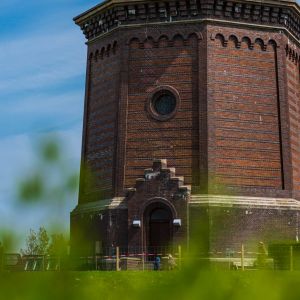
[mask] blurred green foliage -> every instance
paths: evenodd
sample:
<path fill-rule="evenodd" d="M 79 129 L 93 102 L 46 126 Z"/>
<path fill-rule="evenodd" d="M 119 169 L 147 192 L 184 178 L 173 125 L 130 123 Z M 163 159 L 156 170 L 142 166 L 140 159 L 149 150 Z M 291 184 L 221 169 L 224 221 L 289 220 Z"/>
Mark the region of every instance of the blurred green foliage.
<path fill-rule="evenodd" d="M 65 238 L 63 234 L 52 234 L 50 244 L 48 248 L 48 253 L 49 255 L 53 255 L 63 257 L 68 254 L 68 242 Z"/>
<path fill-rule="evenodd" d="M 20 236 L 15 233 L 12 229 L 5 228 L 1 228 L 0 231 L 0 238 L 1 236 L 0 242 L 3 247 L 4 247 L 5 251 L 11 251 L 15 248 L 18 243 L 18 241 L 20 238 Z M 1 260 L 1 256 L 0 258 Z"/>
<path fill-rule="evenodd" d="M 256 300 L 262 299 L 287 300 L 300 299 L 300 273 L 296 272 L 236 271 L 221 271 L 217 272 L 204 270 L 202 266 L 191 259 L 181 271 L 163 271 L 155 272 L 151 271 L 91 272 L 10 272 L 6 271 L 0 272 L 0 300 L 28 300 L 91 299 L 112 300 L 116 299 L 145 300 L 149 299 L 196 300 L 231 300 L 247 299 Z M 38 201 L 50 202 L 54 199 L 58 203 L 64 203 L 68 198 L 68 194 L 78 188 L 78 176 L 65 163 L 58 141 L 53 139 L 41 142 L 38 148 L 35 170 L 20 182 L 19 189 L 19 199 L 25 204 L 34 204 Z M 65 255 L 67 243 L 62 235 L 52 235 L 50 242 L 46 231 L 42 229 L 40 233 L 31 232 L 31 248 L 39 254 L 43 253 Z M 86 191 L 93 191 L 96 184 L 91 171 L 87 168 L 82 168 L 82 174 Z M 217 193 L 226 189 L 220 180 L 214 180 L 211 189 Z M 12 244 L 13 234 L 8 231 L 3 242 L 4 246 Z M 202 241 L 197 241 L 196 246 L 192 250 L 196 253 L 202 251 Z M 197 235 L 204 237 L 207 233 L 207 228 L 203 226 Z"/>
<path fill-rule="evenodd" d="M 78 174 L 70 174 L 65 180 L 65 186 L 67 189 L 68 190 L 73 191 L 78 189 L 79 183 L 79 178 Z"/>
<path fill-rule="evenodd" d="M 284 272 L 240 271 L 224 272 L 200 271 L 192 267 L 182 271 L 136 272 L 132 271 L 116 272 L 91 272 L 45 273 L 34 272 L 30 273 L 0 273 L 0 299 L 21 300 L 50 299 L 86 299 L 113 300 L 117 299 L 144 300 L 151 299 L 194 300 L 261 300 L 295 300 L 300 298 L 300 272 Z"/>
<path fill-rule="evenodd" d="M 39 141 L 36 147 L 36 159 L 31 169 L 26 176 L 19 181 L 18 188 L 18 198 L 22 203 L 29 204 L 35 204 L 36 202 L 47 203 L 55 203 L 62 206 L 68 199 L 69 194 L 77 191 L 79 184 L 79 175 L 68 163 L 68 159 L 62 155 L 63 152 L 61 142 L 58 138 L 53 137 L 49 139 L 43 139 Z"/>
<path fill-rule="evenodd" d="M 20 183 L 19 191 L 19 195 L 21 199 L 27 202 L 31 202 L 39 200 L 43 196 L 44 190 L 44 184 L 42 176 L 39 174 L 34 174 L 25 180 Z"/>
<path fill-rule="evenodd" d="M 42 157 L 44 160 L 44 161 L 49 162 L 51 163 L 59 160 L 60 156 L 60 149 L 58 144 L 55 140 L 52 140 L 48 141 L 42 142 L 40 147 L 41 151 Z"/>
<path fill-rule="evenodd" d="M 69 220 L 61 217 L 66 210 L 67 204 L 70 200 L 76 200 L 79 183 L 79 165 L 74 165 L 64 151 L 65 147 L 65 142 L 60 139 L 59 136 L 49 136 L 35 140 L 33 147 L 35 155 L 35 159 L 30 163 L 30 167 L 26 170 L 20 170 L 19 180 L 16 180 L 16 200 L 14 204 L 17 208 L 25 208 L 27 215 L 31 210 L 34 218 L 40 209 L 42 214 L 49 210 L 49 220 L 45 219 L 44 225 L 53 233 L 65 232 L 65 225 Z M 24 254 L 40 254 L 47 253 L 46 248 L 51 246 L 52 252 L 67 253 L 68 242 L 61 234 L 56 234 L 49 236 L 43 226 L 37 233 L 32 230 L 29 235 L 30 245 L 27 238 L 27 247 L 21 252 Z M 4 246 L 5 252 L 18 252 L 19 247 L 24 247 L 26 234 L 20 230 L 17 231 L 13 228 L 4 228 L 0 228 L 0 242 Z M 44 246 L 41 241 L 44 240 Z"/>

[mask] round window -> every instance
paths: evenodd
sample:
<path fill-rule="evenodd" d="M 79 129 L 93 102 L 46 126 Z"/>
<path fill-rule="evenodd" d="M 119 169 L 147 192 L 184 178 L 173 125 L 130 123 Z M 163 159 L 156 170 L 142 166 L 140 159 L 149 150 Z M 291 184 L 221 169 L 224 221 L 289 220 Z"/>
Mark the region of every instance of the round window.
<path fill-rule="evenodd" d="M 154 95 L 152 105 L 154 109 L 157 114 L 165 116 L 170 114 L 175 110 L 176 106 L 176 98 L 171 92 L 167 91 L 163 91 L 159 93 L 157 94 L 159 95 Z"/>
<path fill-rule="evenodd" d="M 154 91 L 149 99 L 148 106 L 148 110 L 152 117 L 156 119 L 161 121 L 165 121 L 173 117 L 175 114 L 177 110 L 179 103 L 179 97 L 178 93 L 175 89 L 168 86 L 164 86 L 159 88 Z"/>

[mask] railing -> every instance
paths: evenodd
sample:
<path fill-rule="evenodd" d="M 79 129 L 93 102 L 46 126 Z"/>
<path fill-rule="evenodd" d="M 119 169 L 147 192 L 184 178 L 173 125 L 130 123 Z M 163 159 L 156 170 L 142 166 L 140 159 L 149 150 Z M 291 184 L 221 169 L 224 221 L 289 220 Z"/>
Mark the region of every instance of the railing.
<path fill-rule="evenodd" d="M 0 267 L 0 270 L 21 271 L 59 271 L 61 268 L 61 258 L 58 256 L 36 255 L 26 255 L 22 256 L 18 253 L 5 253 L 1 259 L 2 263 Z"/>
<path fill-rule="evenodd" d="M 265 269 L 300 270 L 300 244 L 281 244 L 270 246 L 268 254 L 265 245 L 260 245 L 257 251 L 248 251 L 242 243 L 239 250 L 233 251 L 227 248 L 224 252 L 217 251 L 206 253 L 195 252 L 183 257 L 182 254 L 181 246 L 173 247 L 154 247 L 145 249 L 141 248 L 115 247 L 104 248 L 101 253 L 92 256 L 72 257 L 68 256 L 26 255 L 22 256 L 17 253 L 9 253 L 3 254 L 0 258 L 0 270 L 21 271 L 29 272 L 42 271 L 81 270 L 124 271 L 125 270 L 164 270 L 181 269 L 181 266 L 190 262 L 196 265 L 197 262 L 203 262 L 208 263 L 210 268 L 242 270 L 249 269 Z"/>
<path fill-rule="evenodd" d="M 154 268 L 155 259 L 159 257 L 161 269 L 170 269 L 173 264 L 173 268 L 180 267 L 181 261 L 181 246 L 176 247 L 153 247 L 145 249 L 138 247 L 111 247 L 102 249 L 102 253 L 94 256 L 82 257 L 76 259 L 75 266 L 78 269 L 87 270 L 91 269 L 98 270 L 151 270 Z"/>

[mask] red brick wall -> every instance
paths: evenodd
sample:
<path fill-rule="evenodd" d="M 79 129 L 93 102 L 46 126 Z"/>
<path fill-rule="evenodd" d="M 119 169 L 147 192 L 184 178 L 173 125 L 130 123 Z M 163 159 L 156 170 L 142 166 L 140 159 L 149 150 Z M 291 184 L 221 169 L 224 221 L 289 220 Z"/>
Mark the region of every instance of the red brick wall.
<path fill-rule="evenodd" d="M 102 197 L 112 197 L 114 186 L 114 175 L 115 153 L 117 129 L 116 125 L 118 107 L 119 83 L 119 78 L 120 62 L 119 60 L 120 52 L 116 43 L 109 43 L 104 40 L 91 46 L 89 50 L 94 55 L 90 56 L 88 82 L 87 86 L 88 92 L 86 96 L 86 110 L 84 140 L 84 157 L 85 163 L 91 172 L 93 177 L 86 176 L 85 188 L 84 192 L 88 192 L 87 187 L 90 186 L 92 193 L 96 190 L 100 191 Z M 89 197 L 81 197 L 82 202 L 93 200 Z"/>
<path fill-rule="evenodd" d="M 263 241 L 266 245 L 280 241 L 291 241 L 295 240 L 299 229 L 298 212 L 294 210 L 274 208 L 236 207 L 212 207 L 208 208 L 204 206 L 194 205 L 189 206 L 190 234 L 190 248 L 195 247 L 199 254 L 207 255 L 206 251 L 210 251 L 210 256 L 223 257 L 228 256 L 228 250 L 235 252 L 235 257 L 239 257 L 242 243 L 245 247 L 246 257 L 255 257 L 257 251 L 258 243 Z"/>
<path fill-rule="evenodd" d="M 276 58 L 273 46 L 260 39 L 248 38 L 248 31 L 226 29 L 222 28 L 219 35 L 213 28 L 211 38 L 208 42 L 208 89 L 209 93 L 208 104 L 208 145 L 209 179 L 215 178 L 219 182 L 229 187 L 269 188 L 282 189 L 281 156 L 278 101 L 276 71 Z M 253 37 L 260 36 L 252 32 Z M 233 35 L 238 31 L 239 37 Z"/>
<path fill-rule="evenodd" d="M 176 167 L 176 174 L 184 177 L 185 184 L 197 185 L 205 182 L 205 175 L 199 177 L 199 171 L 208 172 L 209 179 L 215 177 L 227 186 L 237 188 L 237 193 L 245 187 L 251 189 L 245 192 L 250 196 L 290 197 L 293 188 L 295 197 L 299 197 L 300 187 L 299 96 L 299 50 L 285 53 L 286 37 L 281 34 L 226 27 L 190 25 L 174 26 L 148 27 L 148 36 L 155 35 L 153 40 L 144 41 L 145 35 L 140 28 L 124 30 L 89 44 L 89 52 L 93 53 L 87 83 L 86 110 L 83 153 L 86 161 L 96 175 L 97 186 L 104 190 L 103 198 L 115 195 L 123 195 L 124 187 L 134 187 L 136 178 L 143 177 L 144 169 L 151 167 L 153 158 L 167 158 L 169 167 Z M 236 242 L 237 250 L 241 242 L 256 236 L 266 241 L 273 232 L 275 238 L 294 237 L 297 220 L 295 212 L 275 210 L 253 210 L 253 214 L 245 216 L 246 212 L 233 209 L 223 209 L 210 210 L 199 208 L 203 212 L 191 212 L 195 219 L 217 224 L 206 228 L 208 242 L 213 250 L 229 247 Z M 146 104 L 153 89 L 167 84 L 178 90 L 181 100 L 179 110 L 172 120 L 161 122 L 154 119 L 147 113 Z M 104 215 L 102 225 L 95 224 L 95 232 L 101 227 L 104 245 L 109 246 L 113 240 L 121 245 L 127 244 L 127 212 L 115 210 L 110 219 L 109 210 Z M 154 194 L 146 183 L 144 191 L 135 195 L 132 204 L 134 209 L 140 208 L 144 201 L 161 193 L 161 197 L 172 198 L 171 190 L 165 190 L 158 184 Z M 115 36 L 119 46 L 115 51 L 107 51 Z M 95 200 L 84 194 L 80 199 L 80 203 Z M 184 220 L 185 207 L 178 207 L 178 214 Z M 184 31 L 184 39 L 171 37 Z M 114 228 L 110 220 L 120 220 Z M 188 37 L 193 32 L 199 36 Z M 139 39 L 131 40 L 137 33 Z M 226 216 L 218 221 L 219 215 Z M 225 232 L 232 234 L 229 239 Z M 129 211 L 129 221 L 133 215 Z M 102 238 L 95 235 L 94 240 Z M 105 53 L 101 55 L 102 46 Z"/>
<path fill-rule="evenodd" d="M 290 140 L 291 146 L 292 168 L 292 175 L 293 189 L 295 194 L 294 196 L 300 199 L 300 63 L 299 59 L 300 53 L 300 49 L 295 47 L 291 48 L 292 47 L 287 46 L 286 51 L 287 56 L 286 61 L 287 86 L 288 98 L 289 119 L 290 127 Z"/>
<path fill-rule="evenodd" d="M 155 41 L 149 40 L 144 43 L 134 40 L 130 43 L 129 60 L 128 114 L 127 133 L 125 179 L 125 187 L 132 187 L 135 183 L 135 179 L 143 175 L 143 169 L 151 167 L 153 159 L 167 159 L 170 167 L 174 166 L 180 176 L 185 176 L 185 184 L 197 184 L 197 174 L 193 175 L 198 168 L 199 151 L 198 116 L 198 95 L 197 86 L 198 75 L 197 52 L 197 39 L 191 36 L 186 42 L 179 36 L 170 42 L 165 36 Z M 163 85 L 169 85 L 177 89 L 181 99 L 180 106 L 174 118 L 164 122 L 153 119 L 146 111 L 146 106 L 149 96 L 154 89 Z"/>
<path fill-rule="evenodd" d="M 93 54 L 87 88 L 87 105 L 84 156 L 86 161 L 96 175 L 97 186 L 103 190 L 103 197 L 122 196 L 124 188 L 134 186 L 136 178 L 143 176 L 143 170 L 151 165 L 153 159 L 166 158 L 170 167 L 176 167 L 178 176 L 184 176 L 186 184 L 192 184 L 194 194 L 198 186 L 202 184 L 202 192 L 206 193 L 206 172 L 209 179 L 215 178 L 229 188 L 248 189 L 245 194 L 278 196 L 283 197 L 290 197 L 291 185 L 289 149 L 288 110 L 285 106 L 287 102 L 285 92 L 287 79 L 289 83 L 289 107 L 292 121 L 294 111 L 298 109 L 296 104 L 298 95 L 295 91 L 294 85 L 299 78 L 296 63 L 288 59 L 288 75 L 284 78 L 286 62 L 281 59 L 285 53 L 280 34 L 209 25 L 201 27 L 194 25 L 179 25 L 161 27 L 149 26 L 147 30 L 148 40 L 144 40 L 145 36 L 139 29 L 127 29 L 110 37 L 106 37 L 89 45 L 89 52 Z M 167 84 L 178 90 L 181 100 L 178 111 L 172 119 L 164 122 L 153 119 L 146 110 L 147 102 L 153 90 Z M 300 181 L 297 169 L 297 147 L 293 147 L 293 175 L 295 188 Z M 291 127 L 291 131 L 293 143 L 297 143 L 295 133 L 299 128 Z M 119 41 L 116 50 L 111 50 L 115 40 Z M 105 53 L 101 54 L 102 47 Z M 177 33 L 182 33 L 183 38 Z M 278 41 L 278 47 L 274 46 Z"/>
<path fill-rule="evenodd" d="M 246 256 L 254 256 L 256 255 L 250 252 L 257 252 L 258 242 L 264 242 L 266 246 L 268 244 L 280 241 L 291 241 L 296 240 L 296 236 L 299 229 L 297 212 L 293 210 L 262 208 L 226 208 L 214 207 L 209 210 L 210 223 L 209 230 L 209 246 L 213 254 L 218 255 L 217 252 L 222 252 L 222 255 L 226 255 L 226 249 L 234 250 L 236 252 L 235 256 L 237 257 L 243 243 L 245 247 Z"/>

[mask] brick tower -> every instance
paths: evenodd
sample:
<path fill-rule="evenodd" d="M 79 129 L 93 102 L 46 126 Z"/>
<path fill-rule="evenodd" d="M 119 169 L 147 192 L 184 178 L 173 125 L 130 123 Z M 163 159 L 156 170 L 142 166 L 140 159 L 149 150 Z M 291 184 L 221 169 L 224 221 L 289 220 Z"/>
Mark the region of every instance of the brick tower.
<path fill-rule="evenodd" d="M 80 26 L 87 40 L 88 51 L 82 155 L 82 163 L 88 170 L 89 176 L 82 170 L 78 205 L 71 214 L 71 236 L 72 250 L 80 249 L 81 254 L 96 254 L 113 245 L 148 248 L 169 245 L 187 245 L 192 238 L 205 240 L 206 250 L 212 254 L 238 249 L 243 242 L 249 248 L 255 248 L 258 241 L 269 242 L 275 240 L 298 240 L 300 200 L 300 6 L 294 1 L 260 0 L 183 0 L 177 1 L 107 0 L 75 18 L 75 23 Z"/>

